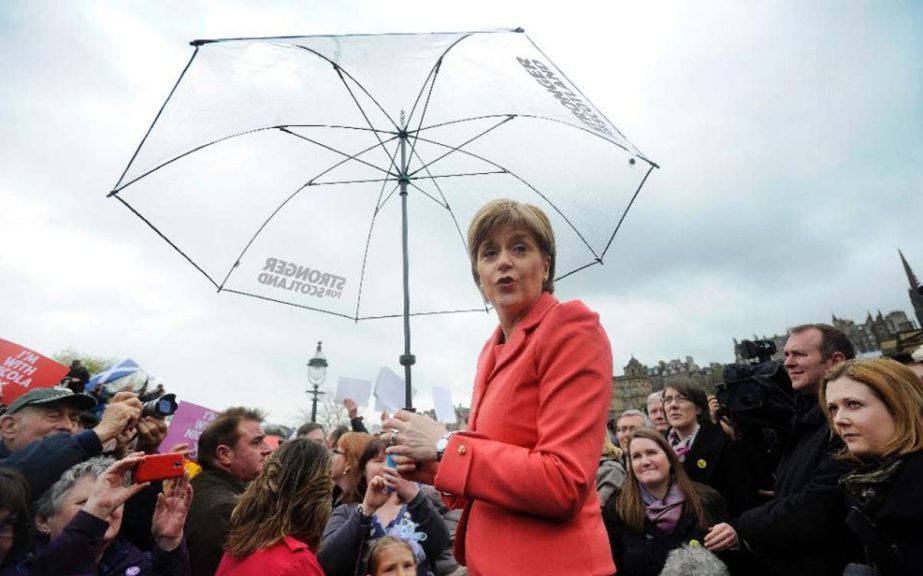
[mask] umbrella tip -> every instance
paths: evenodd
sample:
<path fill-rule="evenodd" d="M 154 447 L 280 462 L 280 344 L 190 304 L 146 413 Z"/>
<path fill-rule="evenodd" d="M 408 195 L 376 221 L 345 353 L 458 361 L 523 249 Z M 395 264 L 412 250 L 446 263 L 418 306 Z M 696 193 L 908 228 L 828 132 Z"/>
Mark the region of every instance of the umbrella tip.
<path fill-rule="evenodd" d="M 190 42 L 190 45 L 196 47 L 206 44 L 215 42 L 215 40 L 203 39 L 197 39 Z"/>
<path fill-rule="evenodd" d="M 513 28 L 513 32 L 518 33 L 524 33 L 525 31 L 522 27 L 518 27 L 514 29 Z"/>

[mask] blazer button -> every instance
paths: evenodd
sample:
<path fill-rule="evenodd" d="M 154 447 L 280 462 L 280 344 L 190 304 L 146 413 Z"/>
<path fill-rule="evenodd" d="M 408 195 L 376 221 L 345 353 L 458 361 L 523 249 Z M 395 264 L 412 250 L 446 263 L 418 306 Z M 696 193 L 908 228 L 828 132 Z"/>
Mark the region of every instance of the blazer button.
<path fill-rule="evenodd" d="M 461 455 L 462 455 L 466 454 L 466 450 L 467 452 L 465 445 L 459 445 L 457 449 L 457 453 Z"/>

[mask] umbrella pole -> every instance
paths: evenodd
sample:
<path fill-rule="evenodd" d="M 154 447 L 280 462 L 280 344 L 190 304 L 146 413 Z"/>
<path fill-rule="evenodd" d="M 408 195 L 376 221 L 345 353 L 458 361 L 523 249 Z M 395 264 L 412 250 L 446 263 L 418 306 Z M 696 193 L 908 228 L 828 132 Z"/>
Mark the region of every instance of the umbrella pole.
<path fill-rule="evenodd" d="M 403 276 L 403 310 L 404 332 L 404 353 L 400 357 L 400 363 L 404 366 L 405 382 L 405 409 L 413 412 L 412 401 L 411 368 L 415 361 L 415 357 L 410 350 L 410 314 L 408 228 L 407 205 L 408 167 L 406 153 L 407 135 L 406 126 L 403 126 L 399 134 L 401 158 L 401 168 L 399 180 L 402 216 L 402 254 Z"/>

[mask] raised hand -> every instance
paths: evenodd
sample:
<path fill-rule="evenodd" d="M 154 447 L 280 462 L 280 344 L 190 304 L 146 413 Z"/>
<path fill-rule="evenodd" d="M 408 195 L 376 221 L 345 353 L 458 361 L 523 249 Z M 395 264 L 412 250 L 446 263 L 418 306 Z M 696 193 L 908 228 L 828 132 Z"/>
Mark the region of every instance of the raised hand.
<path fill-rule="evenodd" d="M 134 453 L 116 462 L 98 477 L 88 498 L 82 509 L 86 512 L 103 520 L 107 519 L 114 510 L 123 505 L 126 501 L 149 485 L 149 483 L 133 484 L 126 485 L 126 479 L 124 475 L 143 459 L 143 453 Z"/>
<path fill-rule="evenodd" d="M 152 521 L 152 533 L 159 548 L 166 551 L 174 550 L 181 543 L 183 535 L 183 528 L 192 502 L 193 490 L 186 475 L 178 478 L 165 481 L 163 491 L 158 497 Z"/>

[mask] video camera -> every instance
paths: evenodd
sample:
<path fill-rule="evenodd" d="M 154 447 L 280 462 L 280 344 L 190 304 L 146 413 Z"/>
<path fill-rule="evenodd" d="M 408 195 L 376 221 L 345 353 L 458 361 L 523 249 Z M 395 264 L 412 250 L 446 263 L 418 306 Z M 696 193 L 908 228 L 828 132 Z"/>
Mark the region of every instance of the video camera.
<path fill-rule="evenodd" d="M 143 403 L 142 406 L 142 416 L 147 416 L 164 417 L 172 415 L 176 412 L 178 405 L 175 394 L 169 393 Z"/>
<path fill-rule="evenodd" d="M 795 414 L 794 397 L 791 382 L 781 363 L 770 359 L 777 349 L 774 343 L 768 340 L 753 341 L 745 340 L 738 345 L 738 354 L 750 363 L 736 363 L 725 366 L 723 373 L 723 382 L 717 385 L 717 398 L 723 412 L 742 424 L 750 424 L 782 430 L 790 429 Z"/>

